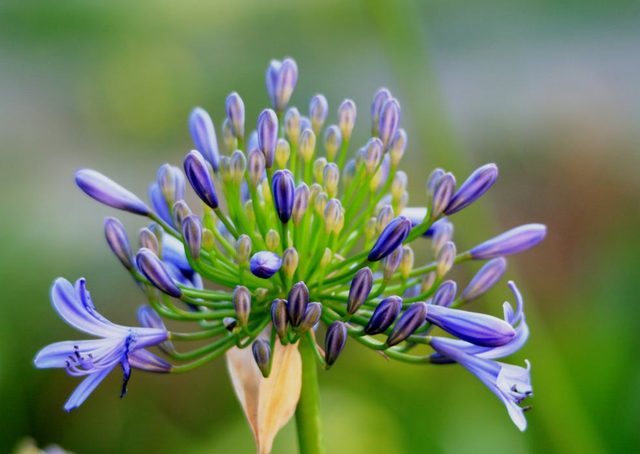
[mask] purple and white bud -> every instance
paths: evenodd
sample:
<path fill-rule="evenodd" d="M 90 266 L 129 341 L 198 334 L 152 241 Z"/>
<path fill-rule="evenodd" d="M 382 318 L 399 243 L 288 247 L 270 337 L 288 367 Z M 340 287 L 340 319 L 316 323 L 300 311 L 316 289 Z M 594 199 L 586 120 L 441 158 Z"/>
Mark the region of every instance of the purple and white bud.
<path fill-rule="evenodd" d="M 519 253 L 536 245 L 542 241 L 546 235 L 547 227 L 542 224 L 526 224 L 510 230 L 471 249 L 470 254 L 473 259 L 481 260 L 490 259 L 501 256 L 507 256 Z"/>
<path fill-rule="evenodd" d="M 222 124 L 222 134 L 226 149 L 230 153 L 234 151 L 238 148 L 238 140 L 231 126 L 228 118 L 225 118 Z"/>
<path fill-rule="evenodd" d="M 369 321 L 365 327 L 364 332 L 369 335 L 375 335 L 385 332 L 393 323 L 401 312 L 403 300 L 398 296 L 389 296 L 381 301 L 374 311 Z"/>
<path fill-rule="evenodd" d="M 252 353 L 255 361 L 260 371 L 264 378 L 267 378 L 269 375 L 269 370 L 271 355 L 271 350 L 269 342 L 265 339 L 260 339 L 255 340 L 252 345 Z"/>
<path fill-rule="evenodd" d="M 343 140 L 349 142 L 352 134 L 356 119 L 356 106 L 354 102 L 349 99 L 345 99 L 338 109 L 338 125 L 341 131 Z"/>
<path fill-rule="evenodd" d="M 428 306 L 423 302 L 418 302 L 410 305 L 408 309 L 403 313 L 389 335 L 386 342 L 387 346 L 394 346 L 405 340 L 424 323 Z"/>
<path fill-rule="evenodd" d="M 453 266 L 455 261 L 456 252 L 456 248 L 454 242 L 447 242 L 440 250 L 436 260 L 437 264 L 436 272 L 438 277 L 441 278 L 449 272 Z"/>
<path fill-rule="evenodd" d="M 191 113 L 189 120 L 189 125 L 191 134 L 195 147 L 209 163 L 216 172 L 219 167 L 219 160 L 220 156 L 217 141 L 214 125 L 208 113 L 200 107 L 196 107 Z"/>
<path fill-rule="evenodd" d="M 238 285 L 234 290 L 233 295 L 233 305 L 237 315 L 237 319 L 241 327 L 245 327 L 248 325 L 251 309 L 251 294 L 247 288 L 243 286 Z"/>
<path fill-rule="evenodd" d="M 320 192 L 315 196 L 314 201 L 314 207 L 315 213 L 319 219 L 324 219 L 325 211 L 329 200 L 327 194 L 324 192 Z"/>
<path fill-rule="evenodd" d="M 326 364 L 330 366 L 333 365 L 344 348 L 347 338 L 347 329 L 345 324 L 341 321 L 335 321 L 328 327 L 325 340 L 325 358 Z"/>
<path fill-rule="evenodd" d="M 173 221 L 176 226 L 182 226 L 182 221 L 183 223 L 184 218 L 192 214 L 190 209 L 184 200 L 179 200 L 173 205 L 172 210 L 172 217 Z"/>
<path fill-rule="evenodd" d="M 282 268 L 285 274 L 288 279 L 292 279 L 297 268 L 299 263 L 299 255 L 297 251 L 294 247 L 289 247 L 284 251 L 283 256 L 283 263 Z"/>
<path fill-rule="evenodd" d="M 451 173 L 447 173 L 442 176 L 435 189 L 431 205 L 431 210 L 430 217 L 432 220 L 436 220 L 442 215 L 449 204 L 452 197 L 455 191 L 456 185 L 455 177 Z"/>
<path fill-rule="evenodd" d="M 195 261 L 199 258 L 202 246 L 202 224 L 200 218 L 196 215 L 187 215 L 182 222 L 182 234 L 190 254 Z"/>
<path fill-rule="evenodd" d="M 276 253 L 269 251 L 260 251 L 252 256 L 250 262 L 250 268 L 252 273 L 256 276 L 263 279 L 268 279 L 278 272 L 282 265 L 282 259 Z"/>
<path fill-rule="evenodd" d="M 316 142 L 316 137 L 311 129 L 305 128 L 302 132 L 299 139 L 299 145 L 298 152 L 301 157 L 307 162 L 311 161 L 315 152 Z"/>
<path fill-rule="evenodd" d="M 285 132 L 288 138 L 290 143 L 294 146 L 298 144 L 300 134 L 302 130 L 301 127 L 301 117 L 299 111 L 294 107 L 287 111 L 285 118 Z"/>
<path fill-rule="evenodd" d="M 139 242 L 141 247 L 146 248 L 152 251 L 156 256 L 160 257 L 160 247 L 159 242 L 157 238 L 153 232 L 147 228 L 142 228 L 139 233 Z"/>
<path fill-rule="evenodd" d="M 286 58 L 281 64 L 278 70 L 273 99 L 275 100 L 274 106 L 275 110 L 281 112 L 286 108 L 288 104 L 296 84 L 298 75 L 298 69 L 294 60 L 290 58 Z"/>
<path fill-rule="evenodd" d="M 443 307 L 449 307 L 454 300 L 457 292 L 457 286 L 455 282 L 450 280 L 444 282 L 439 286 L 434 295 L 433 299 L 432 304 Z"/>
<path fill-rule="evenodd" d="M 383 232 L 386 227 L 394 218 L 394 211 L 391 205 L 386 205 L 382 207 L 378 213 L 376 220 L 376 229 L 379 233 Z"/>
<path fill-rule="evenodd" d="M 382 158 L 383 152 L 383 144 L 380 139 L 376 138 L 371 138 L 368 142 L 365 149 L 365 160 L 364 158 L 365 169 L 368 176 L 372 176 L 376 170 Z"/>
<path fill-rule="evenodd" d="M 245 234 L 241 234 L 238 239 L 236 243 L 236 258 L 239 265 L 245 265 L 249 262 L 249 258 L 251 254 L 252 248 L 252 241 L 250 237 Z"/>
<path fill-rule="evenodd" d="M 487 164 L 475 170 L 472 174 L 460 187 L 452 197 L 449 204 L 445 210 L 445 214 L 450 215 L 459 211 L 468 206 L 484 194 L 494 183 L 498 176 L 498 167 L 494 164 Z"/>
<path fill-rule="evenodd" d="M 292 216 L 294 225 L 299 225 L 309 205 L 310 193 L 309 187 L 304 183 L 302 183 L 295 189 L 293 207 L 292 212 Z"/>
<path fill-rule="evenodd" d="M 135 268 L 132 260 L 132 252 L 126 231 L 123 225 L 118 219 L 111 217 L 107 217 L 105 220 L 105 235 L 107 242 L 114 253 L 121 262 L 127 269 L 132 270 Z"/>
<path fill-rule="evenodd" d="M 434 223 L 432 227 L 433 228 L 432 237 L 432 249 L 436 257 L 438 256 L 440 251 L 444 245 L 448 242 L 452 240 L 453 236 L 454 228 L 453 224 L 444 218 Z"/>
<path fill-rule="evenodd" d="M 323 170 L 324 181 L 324 185 L 327 192 L 329 196 L 333 197 L 337 194 L 338 190 L 338 186 L 340 174 L 339 168 L 336 163 L 330 162 L 332 163 L 327 164 Z"/>
<path fill-rule="evenodd" d="M 398 101 L 392 98 L 386 101 L 383 105 L 380 111 L 379 126 L 379 136 L 384 146 L 384 150 L 387 150 L 390 142 L 396 133 L 399 126 L 401 113 Z"/>
<path fill-rule="evenodd" d="M 325 234 L 331 234 L 335 228 L 342 214 L 342 207 L 339 199 L 333 198 L 328 201 L 324 211 L 324 218 Z"/>
<path fill-rule="evenodd" d="M 391 161 L 391 166 L 396 167 L 404 155 L 406 150 L 407 142 L 407 135 L 404 129 L 398 129 L 393 138 L 389 146 L 388 151 Z"/>
<path fill-rule="evenodd" d="M 249 154 L 248 161 L 248 167 L 249 181 L 251 185 L 252 189 L 256 189 L 264 177 L 265 173 L 266 164 L 264 155 L 258 148 L 254 148 Z"/>
<path fill-rule="evenodd" d="M 141 248 L 136 255 L 136 262 L 137 266 L 142 273 L 149 281 L 153 285 L 163 292 L 171 296 L 178 298 L 182 296 L 182 292 L 174 282 L 161 260 L 150 250 L 146 248 Z"/>
<path fill-rule="evenodd" d="M 108 206 L 118 209 L 141 215 L 147 215 L 151 213 L 151 209 L 140 199 L 135 195 L 99 172 L 89 169 L 81 169 L 75 172 L 75 179 L 78 186 L 88 195 L 98 201 Z"/>
<path fill-rule="evenodd" d="M 288 316 L 286 304 L 286 301 L 282 299 L 276 299 L 272 301 L 271 310 L 271 315 L 273 326 L 279 338 L 282 340 L 286 339 L 287 334 Z"/>
<path fill-rule="evenodd" d="M 232 178 L 236 185 L 240 185 L 244 181 L 244 175 L 246 170 L 247 164 L 246 159 L 244 155 L 241 150 L 235 150 L 232 154 L 229 160 L 230 167 L 230 171 Z"/>
<path fill-rule="evenodd" d="M 375 94 L 373 99 L 371 108 L 372 126 L 372 135 L 376 138 L 379 134 L 379 129 L 380 113 L 383 105 L 391 98 L 391 94 L 389 90 L 385 88 L 380 88 Z"/>
<path fill-rule="evenodd" d="M 278 119 L 276 113 L 270 109 L 265 109 L 260 115 L 258 119 L 257 131 L 258 137 L 258 146 L 263 153 L 264 152 L 266 168 L 271 168 L 274 162 L 278 139 Z"/>
<path fill-rule="evenodd" d="M 327 128 L 324 138 L 325 142 L 325 147 L 327 158 L 329 162 L 333 162 L 335 159 L 340 148 L 342 144 L 342 133 L 337 125 L 332 125 Z"/>
<path fill-rule="evenodd" d="M 244 139 L 244 134 L 245 112 L 244 104 L 240 96 L 235 91 L 227 97 L 225 105 L 226 112 L 229 123 L 235 135 L 239 139 Z"/>
<path fill-rule="evenodd" d="M 327 116 L 328 110 L 328 103 L 326 98 L 321 94 L 317 94 L 310 100 L 309 114 L 310 122 L 311 120 L 312 129 L 316 135 L 318 135 L 323 126 Z"/>
<path fill-rule="evenodd" d="M 185 179 L 180 169 L 174 166 L 168 164 L 164 164 L 158 169 L 157 177 L 158 185 L 168 206 L 172 206 L 177 200 L 184 200 L 185 196 Z"/>
<path fill-rule="evenodd" d="M 390 254 L 384 258 L 382 266 L 383 266 L 383 279 L 388 282 L 391 279 L 398 268 L 402 260 L 403 256 L 403 248 L 401 244 Z"/>
<path fill-rule="evenodd" d="M 356 273 L 350 287 L 347 306 L 347 313 L 351 315 L 356 313 L 368 298 L 373 286 L 373 273 L 369 267 L 364 267 Z"/>
<path fill-rule="evenodd" d="M 323 157 L 318 157 L 315 161 L 312 168 L 314 177 L 317 183 L 321 185 L 324 183 L 324 169 L 328 163 L 327 159 Z"/>
<path fill-rule="evenodd" d="M 272 185 L 272 190 L 276 211 L 281 222 L 285 224 L 288 223 L 291 218 L 293 209 L 295 194 L 295 186 L 293 174 L 287 169 L 276 171 L 273 176 Z"/>
<path fill-rule="evenodd" d="M 382 232 L 368 255 L 368 260 L 372 262 L 378 261 L 384 258 L 393 252 L 396 248 L 402 244 L 407 237 L 411 229 L 411 221 L 407 218 L 403 216 L 399 216 L 389 223 Z"/>
<path fill-rule="evenodd" d="M 432 203 L 436 188 L 437 188 L 442 178 L 445 174 L 444 170 L 440 168 L 436 168 L 430 175 L 427 181 L 426 186 L 426 199 L 430 207 Z"/>
<path fill-rule="evenodd" d="M 305 283 L 301 281 L 293 285 L 288 295 L 287 306 L 287 310 L 290 324 L 295 328 L 299 327 L 304 318 L 305 312 L 309 303 L 309 291 Z"/>
<path fill-rule="evenodd" d="M 214 185 L 212 175 L 206 162 L 202 154 L 195 150 L 193 150 L 186 155 L 184 162 L 184 167 L 186 175 L 193 189 L 201 200 L 210 207 L 214 209 L 218 208 L 218 199 Z"/>
<path fill-rule="evenodd" d="M 451 334 L 461 339 L 479 346 L 492 347 L 497 347 L 506 344 L 514 338 L 516 333 L 511 324 L 501 319 L 489 315 L 444 307 L 441 306 L 431 305 L 426 316 L 427 321 L 441 328 Z"/>
<path fill-rule="evenodd" d="M 321 316 L 322 310 L 322 305 L 317 302 L 312 302 L 307 305 L 303 319 L 300 325 L 297 329 L 297 334 L 303 334 L 313 328 L 319 321 Z"/>
<path fill-rule="evenodd" d="M 484 265 L 473 278 L 465 290 L 461 293 L 461 299 L 466 302 L 472 301 L 485 293 L 498 282 L 506 270 L 507 266 L 507 261 L 502 257 L 498 257 L 491 260 Z"/>

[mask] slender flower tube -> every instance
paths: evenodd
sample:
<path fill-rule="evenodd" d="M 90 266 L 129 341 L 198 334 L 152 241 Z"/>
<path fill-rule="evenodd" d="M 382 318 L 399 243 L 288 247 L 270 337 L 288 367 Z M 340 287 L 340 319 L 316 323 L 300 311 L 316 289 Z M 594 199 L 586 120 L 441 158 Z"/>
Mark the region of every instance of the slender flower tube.
<path fill-rule="evenodd" d="M 379 334 L 385 332 L 394 322 L 400 313 L 403 301 L 399 296 L 389 296 L 380 302 L 364 329 L 364 332 L 369 335 Z"/>
<path fill-rule="evenodd" d="M 151 210 L 145 203 L 132 193 L 97 171 L 89 169 L 81 169 L 75 172 L 76 183 L 87 195 L 104 204 L 114 208 L 141 215 L 147 215 L 151 213 Z"/>
<path fill-rule="evenodd" d="M 333 365 L 344 348 L 347 338 L 347 329 L 345 324 L 341 321 L 335 321 L 328 327 L 325 342 L 325 359 L 328 366 Z"/>
<path fill-rule="evenodd" d="M 216 171 L 218 170 L 220 157 L 214 125 L 208 113 L 200 107 L 196 107 L 192 112 L 189 119 L 189 125 L 191 134 L 195 147 L 212 167 Z"/>
<path fill-rule="evenodd" d="M 288 170 L 277 170 L 273 177 L 273 195 L 276 211 L 280 220 L 285 224 L 288 223 L 291 218 L 293 210 L 295 193 L 295 186 L 293 174 Z"/>
<path fill-rule="evenodd" d="M 347 308 L 347 313 L 352 315 L 355 314 L 367 299 L 371 291 L 373 284 L 373 273 L 369 267 L 364 267 L 357 272 L 352 280 L 349 292 Z"/>
<path fill-rule="evenodd" d="M 384 258 L 393 252 L 407 237 L 411 229 L 411 221 L 407 218 L 403 216 L 399 216 L 386 226 L 368 255 L 368 260 L 372 262 L 378 261 Z"/>
<path fill-rule="evenodd" d="M 510 324 L 497 318 L 488 315 L 434 305 L 431 305 L 426 316 L 427 321 L 428 321 L 457 337 L 461 339 L 477 345 L 489 347 L 495 347 L 507 344 L 515 337 L 516 333 Z"/>
<path fill-rule="evenodd" d="M 289 318 L 289 321 L 292 327 L 297 328 L 303 321 L 305 312 L 309 303 L 309 291 L 304 282 L 295 283 L 289 292 L 287 303 L 287 310 Z"/>
<path fill-rule="evenodd" d="M 278 119 L 276 113 L 270 109 L 265 109 L 260 115 L 258 119 L 257 135 L 258 139 L 258 146 L 265 156 L 265 162 L 266 168 L 270 168 L 273 166 L 278 140 Z"/>
<path fill-rule="evenodd" d="M 182 296 L 182 292 L 179 287 L 175 284 L 167 269 L 160 259 L 150 250 L 146 248 L 141 248 L 136 255 L 136 262 L 139 269 L 149 281 L 153 285 L 163 292 L 171 296 L 178 298 Z"/>
<path fill-rule="evenodd" d="M 124 226 L 118 219 L 111 217 L 107 217 L 105 220 L 105 236 L 108 244 L 116 256 L 125 267 L 130 270 L 135 269 L 132 259 L 132 250 Z"/>
<path fill-rule="evenodd" d="M 546 226 L 542 224 L 526 224 L 510 230 L 471 249 L 470 254 L 473 259 L 481 260 L 490 259 L 501 256 L 507 256 L 515 254 L 531 248 L 543 240 L 546 235 Z"/>
<path fill-rule="evenodd" d="M 267 279 L 269 278 L 279 271 L 282 265 L 282 259 L 276 253 L 268 251 L 260 251 L 252 256 L 250 262 L 250 268 L 252 273 L 256 276 L 263 279 Z"/>
<path fill-rule="evenodd" d="M 461 295 L 461 300 L 468 302 L 473 300 L 485 293 L 498 282 L 506 270 L 507 266 L 507 261 L 502 256 L 488 261 L 478 272 Z"/>
<path fill-rule="evenodd" d="M 460 187 L 453 196 L 445 210 L 445 214 L 450 215 L 455 213 L 468 206 L 484 194 L 494 183 L 498 176 L 498 167 L 494 164 L 487 164 L 477 169 Z"/>
<path fill-rule="evenodd" d="M 401 316 L 389 335 L 386 342 L 387 346 L 393 346 L 398 344 L 403 341 L 408 337 L 425 322 L 425 317 L 427 316 L 428 306 L 423 302 L 418 302 L 411 305 Z"/>
<path fill-rule="evenodd" d="M 151 328 L 131 328 L 117 325 L 107 320 L 96 311 L 86 287 L 84 279 L 79 279 L 74 287 L 69 281 L 60 278 L 55 281 L 51 291 L 51 298 L 55 309 L 66 322 L 77 329 L 102 339 L 58 342 L 44 348 L 35 356 L 34 363 L 37 368 L 65 368 L 68 374 L 74 376 L 87 376 L 72 394 L 64 406 L 65 410 L 70 411 L 81 405 L 107 375 L 118 365 L 122 366 L 124 377 L 121 395 L 126 393 L 132 367 L 153 372 L 170 372 L 172 368 L 170 364 L 144 349 L 168 340 L 167 330 Z"/>
<path fill-rule="evenodd" d="M 198 197 L 210 207 L 214 209 L 218 208 L 218 199 L 211 174 L 203 157 L 198 151 L 193 150 L 186 155 L 184 162 L 184 167 L 187 178 Z"/>

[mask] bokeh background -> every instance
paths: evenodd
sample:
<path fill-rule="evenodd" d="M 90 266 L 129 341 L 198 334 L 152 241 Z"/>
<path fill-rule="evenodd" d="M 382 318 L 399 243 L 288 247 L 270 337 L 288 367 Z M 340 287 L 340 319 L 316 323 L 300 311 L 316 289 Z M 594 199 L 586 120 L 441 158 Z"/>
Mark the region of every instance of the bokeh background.
<path fill-rule="evenodd" d="M 549 237 L 538 247 L 511 260 L 507 278 L 518 280 L 526 300 L 532 340 L 513 361 L 532 360 L 535 394 L 527 432 L 519 434 L 498 399 L 461 367 L 419 367 L 388 363 L 356 344 L 349 344 L 338 366 L 321 376 L 323 415 L 329 453 L 595 453 L 640 451 L 640 302 L 637 289 L 640 272 L 640 127 L 640 4 L 636 1 L 380 1 L 109 1 L 0 1 L 0 243 L 0 452 L 11 452 L 21 439 L 33 438 L 41 445 L 56 443 L 76 453 L 206 453 L 253 452 L 253 442 L 221 360 L 181 377 L 134 374 L 126 399 L 118 399 L 120 375 L 114 373 L 76 412 L 65 413 L 61 406 L 78 382 L 61 371 L 35 371 L 32 356 L 46 343 L 79 336 L 53 313 L 47 294 L 54 277 L 86 277 L 100 311 L 123 324 L 135 323 L 135 309 L 144 299 L 103 240 L 103 217 L 117 213 L 90 200 L 74 186 L 73 171 L 79 167 L 97 168 L 143 196 L 160 163 L 180 164 L 190 145 L 186 116 L 195 105 L 205 106 L 220 125 L 226 95 L 235 90 L 244 98 L 249 125 L 268 102 L 263 76 L 270 58 L 295 57 L 301 76 L 292 101 L 305 112 L 311 95 L 321 91 L 329 99 L 332 122 L 341 99 L 352 97 L 360 107 L 355 139 L 364 140 L 369 129 L 369 100 L 379 86 L 388 86 L 403 105 L 403 125 L 411 139 L 403 167 L 409 174 L 412 204 L 423 204 L 425 178 L 436 165 L 447 168 L 463 179 L 473 168 L 487 162 L 498 162 L 502 176 L 483 201 L 457 215 L 456 239 L 462 248 L 524 222 L 543 222 L 549 226 Z M 473 307 L 497 314 L 508 295 L 506 280 Z M 296 453 L 293 421 L 277 437 L 273 453 Z M 144 222 L 132 215 L 117 214 L 134 233 Z M 470 265 L 464 280 L 478 268 Z"/>

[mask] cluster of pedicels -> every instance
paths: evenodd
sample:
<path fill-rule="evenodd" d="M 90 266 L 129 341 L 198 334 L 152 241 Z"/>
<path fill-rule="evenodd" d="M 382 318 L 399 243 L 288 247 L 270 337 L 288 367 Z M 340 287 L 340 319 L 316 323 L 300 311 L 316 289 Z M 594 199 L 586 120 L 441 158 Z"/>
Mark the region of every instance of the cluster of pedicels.
<path fill-rule="evenodd" d="M 520 403 L 532 392 L 529 369 L 496 361 L 521 349 L 528 337 L 522 298 L 514 283 L 508 283 L 516 298 L 516 308 L 504 302 L 504 319 L 461 309 L 493 286 L 506 271 L 506 257 L 532 247 L 545 237 L 546 227 L 537 223 L 520 226 L 460 253 L 453 241 L 452 216 L 475 201 L 493 185 L 499 172 L 493 163 L 478 168 L 459 187 L 453 174 L 437 169 L 427 178 L 424 208 L 408 208 L 407 174 L 398 169 L 407 144 L 407 135 L 400 125 L 401 110 L 398 101 L 384 87 L 375 94 L 371 109 L 371 138 L 348 160 L 356 113 L 354 101 L 347 99 L 337 109 L 337 123 L 324 128 L 329 112 L 326 98 L 319 93 L 311 99 L 307 117 L 294 107 L 287 108 L 299 74 L 294 60 L 272 61 L 265 77 L 272 108 L 261 111 L 256 130 L 246 135 L 244 104 L 237 92 L 228 95 L 221 135 L 228 154 L 221 154 L 212 119 L 202 108 L 195 108 L 188 121 L 195 148 L 185 156 L 182 168 L 163 164 L 149 190 L 150 205 L 99 172 L 83 168 L 75 173 L 76 183 L 89 196 L 109 206 L 150 218 L 151 224 L 139 232 L 140 249 L 134 254 L 122 223 L 111 216 L 104 221 L 107 244 L 144 291 L 150 303 L 138 309 L 141 327 L 124 327 L 108 321 L 96 311 L 82 278 L 74 285 L 60 277 L 52 287 L 52 302 L 59 315 L 74 327 L 99 339 L 55 343 L 46 347 L 34 358 L 37 368 L 62 367 L 71 375 L 86 377 L 64 405 L 67 411 L 77 407 L 117 365 L 124 371 L 123 395 L 133 369 L 177 374 L 198 367 L 234 348 L 251 348 L 256 365 L 265 377 L 269 376 L 276 344 L 294 344 L 304 336 L 311 340 L 319 364 L 326 370 L 335 363 L 349 338 L 391 359 L 418 364 L 459 363 L 482 381 L 505 404 L 514 423 L 522 430 L 527 426 Z M 471 260 L 487 261 L 463 291 L 447 275 L 456 264 Z M 162 319 L 192 321 L 198 330 L 187 333 L 168 331 Z M 415 265 L 412 244 L 430 251 L 431 262 Z M 184 352 L 176 348 L 173 342 L 210 340 L 206 345 Z M 186 203 L 186 180 L 202 203 L 195 206 Z M 319 324 L 327 326 L 323 348 L 315 340 Z M 155 345 L 173 364 L 146 349 Z M 431 335 L 435 327 L 451 336 Z M 204 288 L 203 277 L 217 289 Z M 426 345 L 434 351 L 418 353 Z"/>

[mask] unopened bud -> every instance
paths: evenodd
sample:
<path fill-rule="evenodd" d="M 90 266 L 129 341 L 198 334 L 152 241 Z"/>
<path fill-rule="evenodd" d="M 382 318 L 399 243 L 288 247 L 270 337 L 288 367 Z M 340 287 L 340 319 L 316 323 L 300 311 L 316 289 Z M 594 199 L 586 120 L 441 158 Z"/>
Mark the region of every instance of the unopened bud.
<path fill-rule="evenodd" d="M 277 249 L 280 243 L 280 235 L 276 230 L 272 229 L 270 229 L 267 233 L 265 240 L 267 248 L 267 249 L 273 252 Z"/>
<path fill-rule="evenodd" d="M 324 181 L 324 170 L 327 164 L 327 158 L 321 157 L 316 159 L 313 166 L 313 174 L 317 183 L 322 185 Z"/>
<path fill-rule="evenodd" d="M 291 151 L 290 152 L 290 147 L 289 143 L 284 139 L 279 139 L 276 146 L 275 160 L 280 169 L 286 168 L 288 160 L 289 160 Z"/>
<path fill-rule="evenodd" d="M 354 102 L 349 99 L 345 99 L 339 108 L 338 113 L 338 124 L 342 134 L 343 140 L 348 141 L 350 140 L 355 123 L 356 119 L 356 106 Z"/>
<path fill-rule="evenodd" d="M 252 353 L 255 361 L 263 377 L 267 378 L 269 375 L 269 369 L 271 354 L 271 350 L 269 342 L 265 339 L 256 339 L 252 345 Z"/>
<path fill-rule="evenodd" d="M 328 103 L 325 97 L 321 94 L 317 94 L 311 99 L 309 111 L 309 117 L 312 125 L 312 129 L 316 135 L 320 132 L 325 121 L 328 111 Z"/>
<path fill-rule="evenodd" d="M 294 275 L 299 263 L 299 256 L 297 251 L 294 247 L 290 247 L 285 250 L 283 254 L 283 263 L 282 268 L 287 278 L 291 279 Z"/>
<path fill-rule="evenodd" d="M 438 255 L 437 260 L 437 274 L 440 279 L 447 274 L 451 269 L 454 263 L 456 254 L 456 248 L 454 242 L 447 242 L 441 249 Z"/>
<path fill-rule="evenodd" d="M 328 162 L 333 162 L 335 159 L 340 148 L 342 144 L 342 133 L 337 125 L 332 125 L 327 128 L 325 135 L 325 148 L 327 156 Z"/>
<path fill-rule="evenodd" d="M 241 234 L 236 243 L 236 248 L 237 260 L 239 265 L 246 265 L 248 262 L 251 254 L 252 248 L 252 241 L 250 237 L 245 234 Z"/>

